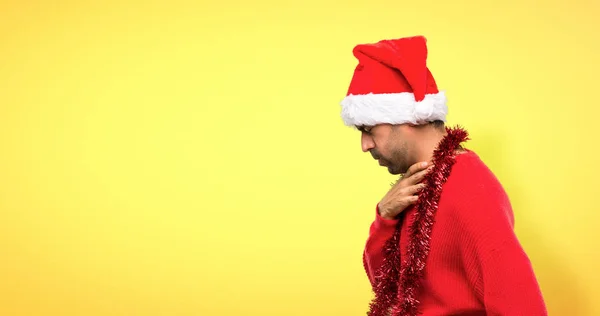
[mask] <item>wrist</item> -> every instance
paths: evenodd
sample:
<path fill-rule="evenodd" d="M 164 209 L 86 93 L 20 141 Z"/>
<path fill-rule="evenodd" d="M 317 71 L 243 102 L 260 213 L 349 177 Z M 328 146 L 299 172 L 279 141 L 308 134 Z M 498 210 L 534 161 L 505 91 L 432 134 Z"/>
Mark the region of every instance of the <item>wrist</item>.
<path fill-rule="evenodd" d="M 394 218 L 390 218 L 388 214 L 390 214 L 389 211 L 389 210 L 385 204 L 381 203 L 380 202 L 377 206 L 377 214 L 383 219 L 390 220 Z"/>
<path fill-rule="evenodd" d="M 391 224 L 395 224 L 398 220 L 395 218 L 385 215 L 390 213 L 388 212 L 384 205 L 378 204 L 377 203 L 376 212 L 376 216 L 378 221 L 384 223 Z"/>

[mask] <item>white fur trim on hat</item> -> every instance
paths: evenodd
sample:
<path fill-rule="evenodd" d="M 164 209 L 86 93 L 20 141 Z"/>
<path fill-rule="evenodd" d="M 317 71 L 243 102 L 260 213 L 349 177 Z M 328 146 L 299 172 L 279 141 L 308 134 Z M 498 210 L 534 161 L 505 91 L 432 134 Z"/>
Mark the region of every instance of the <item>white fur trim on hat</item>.
<path fill-rule="evenodd" d="M 341 103 L 342 109 L 341 116 L 346 126 L 372 126 L 385 123 L 390 124 L 401 124 L 405 123 L 420 124 L 437 120 L 441 120 L 445 122 L 448 111 L 445 94 L 442 90 L 435 94 L 426 94 L 423 100 L 419 102 L 415 101 L 414 94 L 409 92 L 380 94 L 350 95 L 346 96 Z"/>

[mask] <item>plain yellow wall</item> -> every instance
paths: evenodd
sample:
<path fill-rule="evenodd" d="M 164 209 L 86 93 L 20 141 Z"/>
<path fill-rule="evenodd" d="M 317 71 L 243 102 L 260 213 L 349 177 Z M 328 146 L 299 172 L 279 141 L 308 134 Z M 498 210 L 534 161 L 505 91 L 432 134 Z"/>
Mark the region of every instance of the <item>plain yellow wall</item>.
<path fill-rule="evenodd" d="M 354 44 L 421 34 L 429 38 L 429 67 L 449 99 L 449 123 L 465 126 L 471 133 L 470 149 L 476 150 L 503 182 L 514 203 L 518 235 L 531 258 L 551 315 L 600 315 L 598 262 L 598 132 L 599 3 L 591 1 L 506 1 L 492 5 L 477 1 L 314 1 L 294 2 L 264 1 L 119 1 L 88 4 L 82 1 L 61 2 L 5 1 L 0 5 L 0 316 L 226 315 L 364 315 L 372 295 L 360 259 L 375 204 L 395 179 L 360 151 L 359 133 L 341 125 L 339 101 L 344 96 L 356 62 L 351 52 Z"/>

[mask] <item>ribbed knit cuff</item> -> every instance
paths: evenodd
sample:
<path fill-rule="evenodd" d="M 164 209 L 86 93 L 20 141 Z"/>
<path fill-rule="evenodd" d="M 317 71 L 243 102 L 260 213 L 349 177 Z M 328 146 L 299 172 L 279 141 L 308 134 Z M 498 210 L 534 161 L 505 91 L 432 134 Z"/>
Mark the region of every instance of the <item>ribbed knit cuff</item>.
<path fill-rule="evenodd" d="M 379 206 L 377 203 L 376 210 L 374 225 L 376 229 L 394 229 L 399 220 L 397 219 L 387 219 L 382 217 L 379 212 Z"/>

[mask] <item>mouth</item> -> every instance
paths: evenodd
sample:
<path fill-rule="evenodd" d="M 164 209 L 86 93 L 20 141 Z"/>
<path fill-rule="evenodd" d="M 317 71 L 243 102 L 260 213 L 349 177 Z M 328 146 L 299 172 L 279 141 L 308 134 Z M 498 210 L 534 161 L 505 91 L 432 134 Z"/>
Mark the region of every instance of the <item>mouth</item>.
<path fill-rule="evenodd" d="M 377 155 L 374 155 L 372 152 L 371 154 L 373 159 L 378 161 L 378 164 L 381 166 L 385 166 L 385 163 L 383 158 Z"/>

